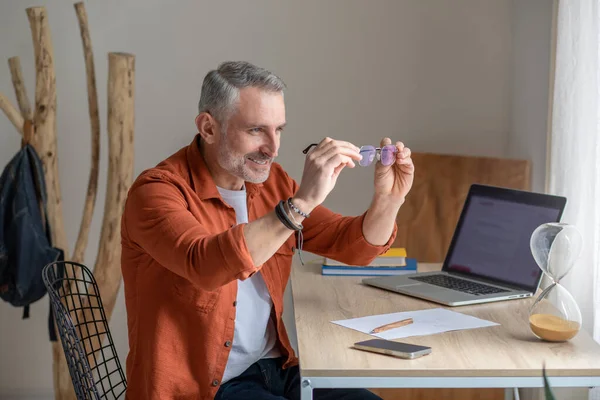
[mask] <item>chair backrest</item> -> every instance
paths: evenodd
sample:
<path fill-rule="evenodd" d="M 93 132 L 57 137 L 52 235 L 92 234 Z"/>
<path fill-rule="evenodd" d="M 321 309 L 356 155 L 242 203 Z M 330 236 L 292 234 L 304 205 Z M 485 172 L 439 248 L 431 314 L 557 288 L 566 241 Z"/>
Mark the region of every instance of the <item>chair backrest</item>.
<path fill-rule="evenodd" d="M 56 328 L 60 337 L 75 391 L 78 400 L 87 399 L 113 399 L 124 398 L 127 384 L 110 332 L 97 284 L 91 271 L 80 263 L 60 261 L 49 264 L 42 270 L 42 278 L 48 292 L 54 316 Z"/>
<path fill-rule="evenodd" d="M 524 190 L 530 190 L 530 161 L 522 160 L 467 156 L 447 155 L 414 152 L 411 156 L 415 165 L 415 179 L 411 190 L 397 216 L 398 234 L 393 246 L 406 248 L 408 257 L 415 258 L 420 262 L 443 262 L 471 183 L 478 183 Z"/>

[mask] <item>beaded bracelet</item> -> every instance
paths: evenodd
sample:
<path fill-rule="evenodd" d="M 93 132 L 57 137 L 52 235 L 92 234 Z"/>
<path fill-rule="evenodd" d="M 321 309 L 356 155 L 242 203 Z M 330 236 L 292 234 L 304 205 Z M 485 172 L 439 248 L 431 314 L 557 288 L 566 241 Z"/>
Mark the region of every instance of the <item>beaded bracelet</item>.
<path fill-rule="evenodd" d="M 297 207 L 293 204 L 291 196 L 287 201 L 288 206 L 294 211 L 305 218 L 309 218 L 310 214 L 302 211 Z"/>

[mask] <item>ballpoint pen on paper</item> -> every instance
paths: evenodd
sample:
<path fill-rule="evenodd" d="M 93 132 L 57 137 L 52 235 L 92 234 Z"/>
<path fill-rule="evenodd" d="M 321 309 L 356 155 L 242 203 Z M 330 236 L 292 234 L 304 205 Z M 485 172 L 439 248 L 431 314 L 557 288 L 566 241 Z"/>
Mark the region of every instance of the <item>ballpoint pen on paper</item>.
<path fill-rule="evenodd" d="M 403 320 L 395 322 L 380 326 L 375 328 L 368 333 L 372 334 L 374 333 L 378 333 L 392 329 L 397 328 L 414 323 L 412 318 L 408 318 Z"/>

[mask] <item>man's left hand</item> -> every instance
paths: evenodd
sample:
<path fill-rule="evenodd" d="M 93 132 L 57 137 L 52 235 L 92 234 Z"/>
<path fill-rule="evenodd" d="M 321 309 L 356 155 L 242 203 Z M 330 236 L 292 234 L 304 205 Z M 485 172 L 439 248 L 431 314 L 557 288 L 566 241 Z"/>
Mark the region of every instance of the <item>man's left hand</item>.
<path fill-rule="evenodd" d="M 411 150 L 398 140 L 395 145 L 397 150 L 395 163 L 385 167 L 381 162 L 377 162 L 375 169 L 375 196 L 379 198 L 383 198 L 402 204 L 406 196 L 412 187 L 415 169 L 411 156 Z M 391 138 L 384 138 L 381 142 L 381 147 L 391 144 Z"/>

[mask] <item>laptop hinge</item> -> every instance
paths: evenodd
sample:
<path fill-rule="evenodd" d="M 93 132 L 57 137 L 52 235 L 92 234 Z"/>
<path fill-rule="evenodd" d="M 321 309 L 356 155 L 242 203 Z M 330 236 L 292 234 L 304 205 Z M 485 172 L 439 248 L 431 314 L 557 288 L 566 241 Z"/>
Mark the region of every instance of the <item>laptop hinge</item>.
<path fill-rule="evenodd" d="M 483 283 L 490 285 L 496 286 L 500 286 L 508 289 L 520 291 L 535 292 L 535 290 L 531 290 L 527 288 L 520 287 L 516 285 L 507 283 L 489 278 L 454 271 L 442 270 L 442 272 L 462 278 L 474 280 Z"/>

